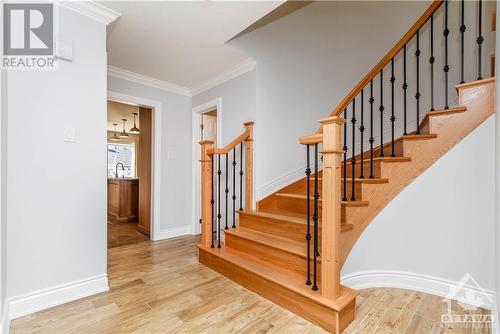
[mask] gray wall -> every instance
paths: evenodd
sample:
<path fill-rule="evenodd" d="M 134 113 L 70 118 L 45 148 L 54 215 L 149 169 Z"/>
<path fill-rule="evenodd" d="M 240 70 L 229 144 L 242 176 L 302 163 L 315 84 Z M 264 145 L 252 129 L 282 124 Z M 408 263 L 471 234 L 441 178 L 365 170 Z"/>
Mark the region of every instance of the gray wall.
<path fill-rule="evenodd" d="M 106 276 L 106 54 L 105 49 L 106 29 L 105 25 L 64 8 L 59 8 L 59 30 L 72 40 L 74 51 L 73 62 L 59 61 L 59 69 L 51 71 L 10 71 L 8 77 L 8 114 L 9 124 L 7 136 L 8 143 L 7 168 L 8 177 L 7 192 L 7 228 L 9 235 L 7 242 L 8 261 L 7 266 L 7 297 L 12 298 L 71 282 Z M 76 130 L 76 143 L 64 142 L 64 126 L 73 126 Z"/>
<path fill-rule="evenodd" d="M 191 226 L 191 113 L 191 97 L 171 93 L 160 89 L 149 87 L 109 76 L 107 90 L 161 102 L 162 115 L 161 136 L 161 182 L 160 207 L 161 217 L 160 230 L 183 226 Z M 176 160 L 167 159 L 168 151 L 176 151 Z"/>

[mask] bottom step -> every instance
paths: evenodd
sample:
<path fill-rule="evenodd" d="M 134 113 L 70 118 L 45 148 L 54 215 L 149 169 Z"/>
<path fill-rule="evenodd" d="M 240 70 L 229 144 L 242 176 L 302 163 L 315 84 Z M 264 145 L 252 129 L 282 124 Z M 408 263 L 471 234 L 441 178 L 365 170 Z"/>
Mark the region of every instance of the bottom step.
<path fill-rule="evenodd" d="M 342 285 L 340 296 L 334 301 L 321 297 L 320 291 L 315 292 L 304 284 L 304 278 L 285 269 L 273 265 L 228 247 L 216 248 L 206 248 L 198 245 L 198 256 L 199 262 L 248 289 L 281 306 L 332 333 L 339 333 L 351 323 L 355 316 L 355 304 L 357 292 Z"/>

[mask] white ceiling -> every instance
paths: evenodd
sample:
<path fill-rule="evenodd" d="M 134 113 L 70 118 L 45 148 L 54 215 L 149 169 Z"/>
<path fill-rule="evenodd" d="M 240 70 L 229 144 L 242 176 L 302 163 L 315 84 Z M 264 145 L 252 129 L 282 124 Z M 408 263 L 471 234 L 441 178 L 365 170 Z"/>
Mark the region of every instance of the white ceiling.
<path fill-rule="evenodd" d="M 249 58 L 236 49 L 224 44 L 229 39 L 280 5 L 284 1 L 199 1 L 195 2 L 179 1 L 104 1 L 99 3 L 122 14 L 120 18 L 108 27 L 108 64 L 116 67 L 189 88 L 195 87 L 245 61 Z"/>

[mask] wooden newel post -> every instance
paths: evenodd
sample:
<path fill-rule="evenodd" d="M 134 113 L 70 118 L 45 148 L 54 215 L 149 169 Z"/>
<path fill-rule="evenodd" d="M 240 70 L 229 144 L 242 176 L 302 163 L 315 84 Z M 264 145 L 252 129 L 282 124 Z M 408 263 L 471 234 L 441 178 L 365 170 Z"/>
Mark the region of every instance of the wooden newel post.
<path fill-rule="evenodd" d="M 322 193 L 322 217 L 321 278 L 321 295 L 327 298 L 337 298 L 340 294 L 340 269 L 341 249 L 340 245 L 341 227 L 341 160 L 344 152 L 342 149 L 342 127 L 345 122 L 343 118 L 336 116 L 321 119 L 323 138 L 323 148 L 322 152 L 323 156 Z"/>
<path fill-rule="evenodd" d="M 245 205 L 244 210 L 253 210 L 253 204 L 254 200 L 253 193 L 253 144 L 254 140 L 253 131 L 254 121 L 250 121 L 244 123 L 248 136 L 245 142 Z"/>
<path fill-rule="evenodd" d="M 212 165 L 213 155 L 208 155 L 208 150 L 213 148 L 214 141 L 205 140 L 198 143 L 201 145 L 201 157 L 200 161 L 201 169 L 201 231 L 202 237 L 201 244 L 205 247 L 210 247 L 212 242 L 212 208 L 211 204 L 212 196 L 212 174 L 213 176 Z"/>

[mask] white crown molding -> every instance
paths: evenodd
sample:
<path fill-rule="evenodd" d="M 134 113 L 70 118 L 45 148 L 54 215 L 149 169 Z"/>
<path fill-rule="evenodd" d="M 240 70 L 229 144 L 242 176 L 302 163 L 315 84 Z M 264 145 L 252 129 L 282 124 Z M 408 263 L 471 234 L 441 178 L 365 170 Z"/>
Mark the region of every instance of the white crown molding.
<path fill-rule="evenodd" d="M 63 1 L 58 0 L 60 1 L 56 1 L 57 4 L 91 18 L 107 25 L 111 23 L 120 17 L 122 14 L 93 1 L 87 0 L 83 1 L 67 0 Z"/>
<path fill-rule="evenodd" d="M 463 303 L 470 304 L 470 300 L 462 299 L 462 294 L 450 296 L 450 291 L 459 290 L 473 294 L 478 293 L 483 293 L 489 298 L 487 305 L 475 305 L 484 307 L 491 310 L 495 309 L 495 294 L 493 291 L 481 289 L 471 285 L 462 285 L 458 282 L 421 274 L 398 271 L 362 271 L 345 275 L 341 277 L 341 283 L 354 289 L 381 288 L 385 287 L 390 288 L 396 288 L 405 289 L 422 292 L 435 295 L 445 298 L 452 299 Z"/>
<path fill-rule="evenodd" d="M 189 88 L 177 85 L 164 81 L 156 79 L 140 74 L 116 67 L 114 66 L 108 65 L 108 75 L 111 77 L 118 78 L 124 80 L 151 87 L 160 89 L 174 93 L 189 96 L 191 96 L 191 92 Z"/>
<path fill-rule="evenodd" d="M 191 88 L 191 94 L 195 95 L 217 86 L 227 81 L 237 77 L 243 74 L 253 70 L 255 68 L 256 62 L 250 58 L 230 69 L 223 72 L 208 80 L 201 84 Z"/>
<path fill-rule="evenodd" d="M 91 278 L 73 282 L 46 289 L 40 290 L 24 295 L 12 298 L 8 300 L 9 319 L 14 319 L 65 303 L 109 290 L 107 275 L 101 275 Z"/>

